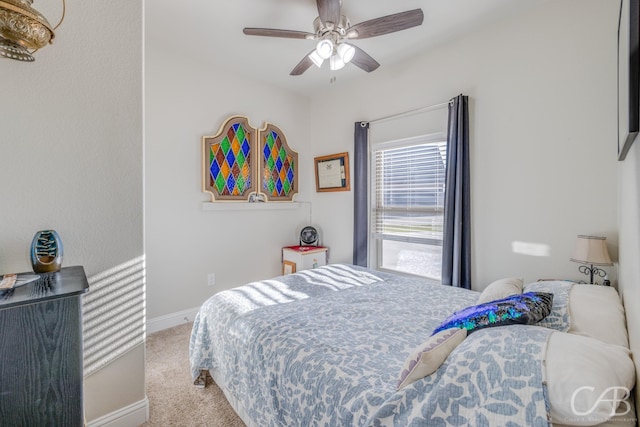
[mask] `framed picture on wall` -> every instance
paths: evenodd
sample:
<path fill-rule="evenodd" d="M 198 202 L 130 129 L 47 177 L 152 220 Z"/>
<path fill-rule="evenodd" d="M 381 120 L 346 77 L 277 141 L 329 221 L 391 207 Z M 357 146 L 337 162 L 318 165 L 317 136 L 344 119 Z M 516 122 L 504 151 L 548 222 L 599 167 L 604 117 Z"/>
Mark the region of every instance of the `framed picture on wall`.
<path fill-rule="evenodd" d="M 618 139 L 618 160 L 624 160 L 631 146 L 635 140 L 640 130 L 640 0 L 622 0 L 621 5 L 620 27 L 618 34 Z"/>
<path fill-rule="evenodd" d="M 314 158 L 315 164 L 316 192 L 341 191 L 350 191 L 349 168 L 349 160 L 347 152 L 318 157 Z"/>
<path fill-rule="evenodd" d="M 296 272 L 296 263 L 291 261 L 284 260 L 283 263 L 283 270 L 282 274 L 285 275 L 291 274 Z"/>

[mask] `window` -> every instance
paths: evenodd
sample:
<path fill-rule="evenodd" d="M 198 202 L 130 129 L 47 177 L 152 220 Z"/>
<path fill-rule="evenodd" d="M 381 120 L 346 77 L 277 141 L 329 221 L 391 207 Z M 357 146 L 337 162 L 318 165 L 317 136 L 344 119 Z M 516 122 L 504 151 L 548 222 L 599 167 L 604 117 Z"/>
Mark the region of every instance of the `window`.
<path fill-rule="evenodd" d="M 371 153 L 371 180 L 370 185 L 371 197 L 370 264 L 378 268 L 427 277 L 439 281 L 441 275 L 444 192 L 445 186 L 446 142 L 443 134 L 437 134 L 374 144 Z"/>

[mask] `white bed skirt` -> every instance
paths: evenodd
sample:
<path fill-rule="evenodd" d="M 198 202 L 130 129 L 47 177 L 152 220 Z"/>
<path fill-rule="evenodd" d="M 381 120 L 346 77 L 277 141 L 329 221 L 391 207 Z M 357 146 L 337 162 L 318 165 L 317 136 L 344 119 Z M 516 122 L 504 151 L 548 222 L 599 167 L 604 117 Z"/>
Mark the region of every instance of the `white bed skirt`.
<path fill-rule="evenodd" d="M 217 369 L 213 370 L 208 371 L 212 377 L 214 381 L 223 392 L 229 403 L 232 407 L 236 413 L 246 425 L 248 427 L 258 427 L 252 420 L 248 415 L 241 401 L 235 397 L 235 395 L 228 390 L 222 379 L 221 375 Z"/>

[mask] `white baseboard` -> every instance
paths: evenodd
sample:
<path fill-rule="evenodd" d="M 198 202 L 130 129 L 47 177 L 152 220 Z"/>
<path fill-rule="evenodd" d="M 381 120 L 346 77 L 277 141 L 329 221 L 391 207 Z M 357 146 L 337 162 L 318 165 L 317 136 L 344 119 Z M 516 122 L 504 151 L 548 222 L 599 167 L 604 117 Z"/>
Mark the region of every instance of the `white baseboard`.
<path fill-rule="evenodd" d="M 166 329 L 193 321 L 200 307 L 190 309 L 162 316 L 147 320 L 146 327 L 146 333 L 148 334 Z"/>
<path fill-rule="evenodd" d="M 149 402 L 147 396 L 145 399 L 91 421 L 85 425 L 88 427 L 135 427 L 145 423 L 149 418 Z"/>

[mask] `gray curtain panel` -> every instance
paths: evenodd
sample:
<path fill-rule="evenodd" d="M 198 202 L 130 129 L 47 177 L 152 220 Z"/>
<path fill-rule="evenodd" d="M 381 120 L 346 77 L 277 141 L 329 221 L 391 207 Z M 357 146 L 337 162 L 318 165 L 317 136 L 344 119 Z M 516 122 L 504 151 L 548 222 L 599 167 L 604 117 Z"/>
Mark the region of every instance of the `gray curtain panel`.
<path fill-rule="evenodd" d="M 453 99 L 449 106 L 447 145 L 446 179 L 445 184 L 443 243 L 442 270 L 442 284 L 452 286 L 471 289 L 470 187 L 469 164 L 469 127 L 468 96 L 459 95 Z"/>
<path fill-rule="evenodd" d="M 354 147 L 354 229 L 353 256 L 353 264 L 366 267 L 368 263 L 368 245 L 367 241 L 368 231 L 368 178 L 367 174 L 368 166 L 368 138 L 369 122 L 355 122 Z"/>

